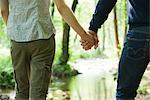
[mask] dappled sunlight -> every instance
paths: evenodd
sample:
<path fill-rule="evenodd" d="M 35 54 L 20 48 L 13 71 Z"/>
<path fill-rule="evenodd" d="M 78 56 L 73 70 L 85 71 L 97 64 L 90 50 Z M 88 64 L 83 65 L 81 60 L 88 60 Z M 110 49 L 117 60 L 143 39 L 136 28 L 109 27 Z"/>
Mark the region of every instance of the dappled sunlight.
<path fill-rule="evenodd" d="M 0 43 L 0 56 L 10 56 L 10 49 L 6 48 L 7 47 L 2 47 Z"/>
<path fill-rule="evenodd" d="M 109 76 L 106 75 L 84 75 L 84 74 L 73 78 L 71 84 L 71 97 L 70 95 L 71 99 L 69 100 L 113 100 L 111 99 L 115 98 L 115 89 L 116 87 L 115 82 L 110 74 Z"/>
<path fill-rule="evenodd" d="M 118 60 L 114 59 L 106 59 L 98 58 L 95 58 L 91 59 L 85 59 L 87 60 L 83 59 L 80 59 L 73 63 L 72 64 L 76 70 L 77 69 L 80 73 L 89 74 L 102 74 L 107 73 L 113 69 L 117 68 L 118 67 L 117 63 L 118 65 Z"/>

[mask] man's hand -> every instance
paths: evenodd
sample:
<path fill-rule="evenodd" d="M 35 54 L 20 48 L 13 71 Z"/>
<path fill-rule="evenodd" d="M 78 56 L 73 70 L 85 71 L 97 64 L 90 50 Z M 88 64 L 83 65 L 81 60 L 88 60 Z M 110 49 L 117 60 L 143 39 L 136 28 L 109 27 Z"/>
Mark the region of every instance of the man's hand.
<path fill-rule="evenodd" d="M 89 30 L 88 33 L 92 35 L 95 41 L 94 48 L 96 49 L 98 46 L 99 40 L 97 34 L 98 33 L 93 32 L 95 31 Z"/>
<path fill-rule="evenodd" d="M 92 45 L 90 45 L 87 41 L 81 40 L 81 44 L 83 48 L 83 49 L 88 50 L 92 48 L 94 45 L 95 50 L 98 46 L 99 40 L 97 34 L 98 33 L 93 32 L 95 31 L 89 30 L 88 33 L 90 36 L 90 38 L 91 36 L 93 40 L 94 38 L 94 44 Z"/>
<path fill-rule="evenodd" d="M 83 48 L 83 49 L 88 50 L 92 48 L 95 44 L 95 41 L 92 35 L 87 32 L 87 33 L 82 36 L 81 37 L 81 41 L 80 41 Z"/>

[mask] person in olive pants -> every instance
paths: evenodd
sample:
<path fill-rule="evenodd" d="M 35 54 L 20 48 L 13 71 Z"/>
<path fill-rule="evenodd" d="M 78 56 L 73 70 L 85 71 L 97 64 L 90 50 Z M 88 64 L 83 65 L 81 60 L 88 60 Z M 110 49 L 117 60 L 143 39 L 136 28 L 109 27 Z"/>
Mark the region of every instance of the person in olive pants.
<path fill-rule="evenodd" d="M 55 38 L 54 40 L 55 29 L 52 22 L 49 10 L 50 2 L 50 0 L 0 0 L 0 6 L 1 14 L 5 23 L 7 27 L 8 38 L 9 37 L 11 41 L 11 53 L 12 61 L 14 69 L 14 73 L 16 82 L 16 100 L 45 100 L 48 89 L 48 87 L 50 80 L 51 70 L 55 52 Z M 93 36 L 89 34 L 82 28 L 69 8 L 65 3 L 64 0 L 55 0 L 56 5 L 58 9 L 58 10 L 66 22 L 78 33 L 81 38 L 81 40 L 87 41 L 89 45 L 89 46 L 94 45 L 94 40 Z M 9 8 L 10 6 L 10 10 L 9 12 Z"/>
<path fill-rule="evenodd" d="M 46 98 L 46 92 L 47 92 L 51 74 L 51 68 L 54 57 L 55 51 L 55 42 L 54 35 L 49 39 L 45 40 L 41 40 L 24 43 L 20 43 L 13 41 L 11 41 L 11 49 L 12 61 L 14 68 L 14 74 L 17 85 L 17 88 L 18 92 L 16 98 L 20 100 L 20 99 L 22 100 L 22 97 L 27 98 L 29 97 L 29 89 L 31 92 L 30 91 L 31 96 L 31 100 L 44 100 L 41 98 Z"/>

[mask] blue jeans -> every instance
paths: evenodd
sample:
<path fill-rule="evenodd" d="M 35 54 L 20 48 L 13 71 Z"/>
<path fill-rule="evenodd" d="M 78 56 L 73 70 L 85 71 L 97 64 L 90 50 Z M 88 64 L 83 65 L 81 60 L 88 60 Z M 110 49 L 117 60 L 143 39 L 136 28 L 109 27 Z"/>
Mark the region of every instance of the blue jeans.
<path fill-rule="evenodd" d="M 138 88 L 143 75 L 146 69 L 148 64 L 150 61 L 150 34 L 145 34 L 141 33 L 131 32 L 129 31 L 127 35 L 126 42 L 124 43 L 124 47 L 122 53 L 119 64 L 118 74 L 117 87 L 117 92 L 116 96 L 117 100 L 134 100 L 137 94 L 137 92 L 136 92 Z"/>

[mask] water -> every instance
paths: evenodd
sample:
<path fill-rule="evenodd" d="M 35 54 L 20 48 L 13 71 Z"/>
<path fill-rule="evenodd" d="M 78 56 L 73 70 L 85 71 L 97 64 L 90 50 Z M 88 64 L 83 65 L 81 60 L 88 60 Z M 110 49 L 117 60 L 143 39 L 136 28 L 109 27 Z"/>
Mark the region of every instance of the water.
<path fill-rule="evenodd" d="M 84 73 L 73 78 L 70 84 L 71 94 L 70 99 L 73 100 L 113 100 L 115 99 L 116 81 L 114 81 L 114 76 L 112 75 L 113 73 L 111 72 L 114 67 L 116 68 L 117 66 L 117 61 L 115 58 L 114 60 L 110 59 L 101 59 L 97 58 L 95 59 L 81 60 L 77 60 L 74 66 L 79 72 Z M 116 70 L 115 71 L 116 73 Z"/>
<path fill-rule="evenodd" d="M 48 100 L 114 100 L 115 96 L 116 84 L 116 82 L 111 74 L 82 74 L 75 76 L 70 79 L 61 80 L 53 82 L 51 86 L 50 87 L 48 96 Z"/>
<path fill-rule="evenodd" d="M 110 75 L 111 76 L 105 75 L 83 75 L 85 74 L 77 76 L 73 78 L 72 79 L 72 80 L 70 84 L 70 91 L 71 93 L 70 100 L 113 100 L 115 97 L 115 91 L 116 87 L 115 83 L 117 83 L 112 79 L 114 78 Z"/>
<path fill-rule="evenodd" d="M 75 61 L 77 62 L 73 64 L 74 68 L 78 70 L 80 73 L 84 73 L 73 77 L 70 79 L 53 82 L 53 84 L 49 92 L 50 95 L 50 93 L 53 94 L 49 96 L 53 97 L 57 97 L 52 99 L 53 100 L 115 100 L 116 81 L 114 81 L 114 79 L 113 72 L 111 72 L 115 65 L 116 67 L 117 65 L 116 60 L 102 59 L 89 59 L 87 60 L 81 60 Z M 49 100 L 51 99 L 50 97 Z M 115 71 L 116 73 L 116 70 Z"/>

